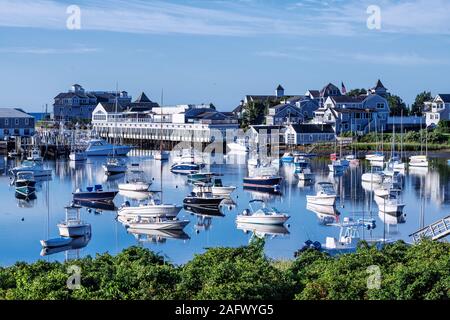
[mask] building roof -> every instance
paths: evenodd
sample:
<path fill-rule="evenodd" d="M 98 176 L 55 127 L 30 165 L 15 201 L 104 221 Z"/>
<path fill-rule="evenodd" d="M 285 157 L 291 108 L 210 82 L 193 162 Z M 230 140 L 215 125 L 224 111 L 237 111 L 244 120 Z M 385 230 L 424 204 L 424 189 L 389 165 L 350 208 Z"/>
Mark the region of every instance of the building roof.
<path fill-rule="evenodd" d="M 152 103 L 152 101 L 148 98 L 144 92 L 141 92 L 141 93 L 134 102 L 139 103 Z"/>
<path fill-rule="evenodd" d="M 34 118 L 33 116 L 27 113 L 21 109 L 19 108 L 0 108 L 0 118 Z"/>
<path fill-rule="evenodd" d="M 116 103 L 108 102 L 99 102 L 100 105 L 104 108 L 106 112 L 111 113 L 115 113 L 116 111 Z M 122 105 L 119 103 L 117 103 L 117 112 L 123 112 L 126 108 L 126 106 Z"/>
<path fill-rule="evenodd" d="M 380 80 L 379 78 L 374 88 L 371 89 L 376 90 L 382 89 L 387 90 L 384 86 Z"/>
<path fill-rule="evenodd" d="M 295 133 L 307 133 L 305 134 L 312 133 L 329 133 L 333 134 L 335 133 L 331 124 L 294 124 L 290 126 L 294 129 Z"/>
<path fill-rule="evenodd" d="M 276 90 L 278 91 L 279 90 L 284 90 L 284 88 L 280 85 L 282 84 L 279 84 Z"/>
<path fill-rule="evenodd" d="M 328 83 L 325 87 L 324 86 L 320 92 L 320 96 L 325 97 L 327 96 L 327 91 L 331 91 L 333 90 L 337 91 L 337 95 L 341 95 L 341 93 L 338 87 L 331 83 Z"/>
<path fill-rule="evenodd" d="M 308 90 L 308 91 L 313 97 L 314 98 L 319 98 L 320 96 L 320 91 L 318 90 Z"/>
<path fill-rule="evenodd" d="M 367 97 L 368 96 L 358 96 L 356 97 L 352 96 L 348 96 L 344 95 L 342 96 L 331 96 L 330 98 L 336 102 L 337 103 L 360 103 L 364 101 Z"/>
<path fill-rule="evenodd" d="M 240 105 L 238 105 L 235 109 L 234 108 L 232 112 L 234 113 L 238 113 L 242 112 L 242 111 L 244 107 L 241 103 Z"/>
<path fill-rule="evenodd" d="M 444 103 L 450 103 L 450 94 L 440 94 L 436 95 L 438 96 L 442 99 Z"/>
<path fill-rule="evenodd" d="M 272 130 L 277 130 L 282 131 L 280 130 L 284 128 L 284 126 L 278 125 L 252 125 L 251 128 L 252 128 L 259 133 L 262 130 L 266 130 L 268 135 L 269 134 L 270 134 Z"/>

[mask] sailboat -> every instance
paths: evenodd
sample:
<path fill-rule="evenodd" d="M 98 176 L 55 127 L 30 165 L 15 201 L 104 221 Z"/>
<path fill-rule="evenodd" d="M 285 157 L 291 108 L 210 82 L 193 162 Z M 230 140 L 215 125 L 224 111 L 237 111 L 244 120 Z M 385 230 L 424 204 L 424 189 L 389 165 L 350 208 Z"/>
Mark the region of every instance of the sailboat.
<path fill-rule="evenodd" d="M 428 151 L 427 146 L 427 130 L 425 130 L 426 137 L 425 138 L 425 146 L 426 150 L 425 151 L 425 155 L 419 155 L 411 156 L 409 159 L 409 165 L 410 167 L 419 168 L 428 168 L 429 164 L 427 155 Z M 420 138 L 421 144 L 422 142 L 422 129 L 421 127 L 420 134 Z M 422 144 L 421 145 L 421 150 L 422 148 Z"/>
<path fill-rule="evenodd" d="M 115 114 L 114 137 L 112 155 L 112 156 L 108 158 L 106 163 L 102 165 L 102 166 L 104 170 L 107 175 L 111 175 L 124 173 L 127 171 L 127 167 L 125 161 L 119 158 L 115 157 L 116 132 L 116 123 L 118 104 L 118 93 L 116 93 L 115 106 L 115 110 L 116 116 Z"/>

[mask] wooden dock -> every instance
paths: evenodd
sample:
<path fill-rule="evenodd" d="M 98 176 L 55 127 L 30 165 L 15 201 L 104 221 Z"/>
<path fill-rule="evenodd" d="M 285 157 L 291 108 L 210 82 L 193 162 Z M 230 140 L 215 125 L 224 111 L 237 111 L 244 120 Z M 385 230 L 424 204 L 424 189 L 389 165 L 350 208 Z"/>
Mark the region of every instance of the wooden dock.
<path fill-rule="evenodd" d="M 437 240 L 445 237 L 450 235 L 450 215 L 443 218 L 413 233 L 408 236 L 412 237 L 414 242 L 416 243 L 425 238 L 433 240 Z"/>

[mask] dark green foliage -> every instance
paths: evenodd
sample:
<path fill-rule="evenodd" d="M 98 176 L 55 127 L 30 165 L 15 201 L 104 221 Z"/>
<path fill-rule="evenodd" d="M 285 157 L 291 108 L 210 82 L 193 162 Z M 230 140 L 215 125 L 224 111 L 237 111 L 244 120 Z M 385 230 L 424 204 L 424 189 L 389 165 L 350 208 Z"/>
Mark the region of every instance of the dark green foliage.
<path fill-rule="evenodd" d="M 432 99 L 431 92 L 424 91 L 422 92 L 416 96 L 415 101 L 412 105 L 411 108 L 411 114 L 415 115 L 420 116 L 422 115 L 422 111 L 424 106 L 424 102 L 433 100 Z"/>
<path fill-rule="evenodd" d="M 390 116 L 399 116 L 403 115 L 404 116 L 408 116 L 409 114 L 409 110 L 406 106 L 406 105 L 400 97 L 396 95 L 389 95 L 387 98 L 390 108 Z"/>
<path fill-rule="evenodd" d="M 367 90 L 363 88 L 359 89 L 353 89 L 346 93 L 347 96 L 350 96 L 357 97 L 361 95 L 365 95 L 367 94 Z"/>
<path fill-rule="evenodd" d="M 256 240 L 246 247 L 209 249 L 181 267 L 168 263 L 159 255 L 141 247 L 131 247 L 116 256 L 105 254 L 64 263 L 39 261 L 33 264 L 17 263 L 13 266 L 0 269 L 0 299 L 328 299 L 450 299 L 450 247 L 448 243 L 425 241 L 410 247 L 401 241 L 378 250 L 361 241 L 356 253 L 333 257 L 317 251 L 307 250 L 291 261 L 273 261 L 264 256 L 264 241 Z M 69 290 L 66 285 L 68 277 L 67 268 L 70 264 L 81 267 L 81 290 Z M 381 286 L 377 289 L 368 289 L 369 266 L 377 266 L 381 272 Z"/>

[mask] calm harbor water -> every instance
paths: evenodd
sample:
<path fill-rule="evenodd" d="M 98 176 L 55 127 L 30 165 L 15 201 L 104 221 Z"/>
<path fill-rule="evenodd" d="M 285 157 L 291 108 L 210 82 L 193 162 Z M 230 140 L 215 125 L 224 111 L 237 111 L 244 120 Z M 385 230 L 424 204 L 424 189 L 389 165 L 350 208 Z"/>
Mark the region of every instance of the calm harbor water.
<path fill-rule="evenodd" d="M 184 233 L 157 233 L 146 235 L 139 235 L 128 232 L 116 219 L 116 211 L 82 208 L 82 218 L 92 224 L 92 237 L 88 243 L 79 243 L 80 248 L 41 256 L 41 247 L 39 240 L 58 236 L 57 223 L 65 218 L 64 207 L 71 202 L 73 191 L 77 188 L 102 183 L 105 189 L 117 189 L 117 183 L 125 180 L 124 176 L 107 178 L 101 167 L 106 158 L 90 158 L 87 162 L 78 164 L 66 160 L 46 161 L 45 166 L 54 170 L 52 180 L 40 182 L 36 199 L 29 202 L 17 199 L 7 171 L 18 163 L 14 160 L 0 159 L 1 174 L 0 179 L 0 266 L 12 265 L 17 261 L 33 262 L 39 259 L 64 261 L 68 259 L 107 252 L 115 254 L 132 245 L 142 245 L 162 254 L 175 263 L 183 263 L 191 259 L 194 254 L 204 252 L 205 248 L 217 246 L 238 246 L 247 244 L 253 235 L 253 231 L 239 229 L 235 221 L 236 215 L 246 209 L 250 199 L 266 199 L 270 205 L 291 215 L 287 228 L 261 228 L 255 231 L 257 235 L 266 237 L 266 254 L 273 258 L 292 258 L 294 252 L 302 246 L 303 242 L 309 239 L 324 243 L 327 236 L 339 237 L 339 227 L 326 225 L 324 221 L 341 220 L 345 217 L 375 218 L 377 227 L 373 230 L 365 230 L 361 235 L 365 237 L 402 239 L 410 242 L 409 234 L 421 227 L 449 214 L 450 208 L 450 169 L 445 156 L 432 156 L 429 170 L 409 170 L 405 171 L 402 197 L 405 203 L 404 216 L 395 217 L 380 213 L 369 191 L 370 185 L 361 185 L 361 175 L 370 168 L 365 160 L 358 167 L 350 168 L 340 178 L 329 175 L 327 165 L 330 161 L 326 158 L 313 158 L 311 162 L 316 182 L 327 181 L 334 183 L 340 198 L 336 203 L 337 215 L 317 208 L 307 208 L 306 195 L 315 193 L 314 184 L 301 186 L 293 175 L 294 165 L 282 165 L 280 172 L 284 178 L 281 197 L 244 190 L 241 182 L 247 171 L 244 155 L 229 155 L 225 164 L 207 166 L 205 170 L 223 174 L 222 182 L 239 187 L 232 195 L 232 201 L 222 208 L 222 216 L 195 215 L 185 210 L 181 211 L 179 217 L 191 220 Z M 184 176 L 171 174 L 170 162 L 163 162 L 164 202 L 182 204 L 184 198 L 192 189 Z M 140 163 L 147 179 L 154 179 L 151 189 L 159 191 L 160 179 L 160 162 L 152 159 L 151 152 L 137 150 L 134 155 L 127 158 L 128 163 Z M 119 194 L 114 201 L 117 207 L 130 198 Z M 241 158 L 241 164 L 236 163 L 236 157 Z"/>

